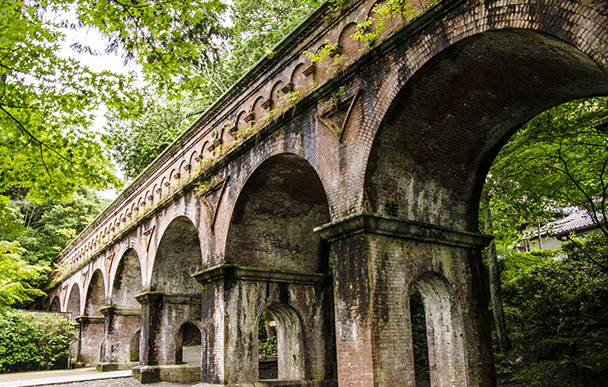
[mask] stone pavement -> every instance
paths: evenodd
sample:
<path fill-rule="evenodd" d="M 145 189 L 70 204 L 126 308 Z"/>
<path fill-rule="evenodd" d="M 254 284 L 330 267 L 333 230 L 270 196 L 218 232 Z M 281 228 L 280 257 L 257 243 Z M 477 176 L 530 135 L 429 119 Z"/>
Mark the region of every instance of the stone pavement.
<path fill-rule="evenodd" d="M 31 372 L 25 372 L 0 375 L 0 387 L 16 387 L 35 386 L 70 383 L 84 381 L 123 378 L 131 378 L 131 370 L 106 372 L 102 373 L 96 371 L 94 367 L 89 368 L 80 368 L 69 370 L 41 371 Z"/>

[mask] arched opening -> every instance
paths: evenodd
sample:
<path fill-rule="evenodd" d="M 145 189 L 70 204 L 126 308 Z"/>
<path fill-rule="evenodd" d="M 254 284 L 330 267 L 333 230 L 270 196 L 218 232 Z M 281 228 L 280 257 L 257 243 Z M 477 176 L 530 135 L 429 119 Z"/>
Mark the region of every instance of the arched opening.
<path fill-rule="evenodd" d="M 410 295 L 410 311 L 414 360 L 414 364 L 416 387 L 426 387 L 431 385 L 430 377 L 429 354 L 427 335 L 427 328 L 424 305 L 420 292 L 416 288 L 412 288 Z"/>
<path fill-rule="evenodd" d="M 121 258 L 116 269 L 112 286 L 110 315 L 106 317 L 107 321 L 106 325 L 104 354 L 102 358 L 104 362 L 122 364 L 139 360 L 139 331 L 141 324 L 141 307 L 135 297 L 142 292 L 142 277 L 139 258 L 135 250 L 129 248 Z"/>
<path fill-rule="evenodd" d="M 370 212 L 477 232 L 479 196 L 487 170 L 497 153 L 511 135 L 522 125 L 543 111 L 570 100 L 591 96 L 608 94 L 608 81 L 604 73 L 591 58 L 566 42 L 534 31 L 519 29 L 507 29 L 485 32 L 466 38 L 443 50 L 416 71 L 395 97 L 378 130 L 370 154 L 365 180 L 365 192 Z"/>
<path fill-rule="evenodd" d="M 102 317 L 100 310 L 105 304 L 105 291 L 104 280 L 100 270 L 96 270 L 92 275 L 87 294 L 85 305 L 85 315 L 89 317 Z"/>
<path fill-rule="evenodd" d="M 184 321 L 196 322 L 201 320 L 202 307 L 201 302 L 201 288 L 191 275 L 201 270 L 202 264 L 202 256 L 197 229 L 190 219 L 185 216 L 179 216 L 170 222 L 163 233 L 157 248 L 152 274 L 151 287 L 154 292 L 151 297 L 159 293 L 163 295 L 156 301 L 142 304 L 142 316 L 149 312 L 151 317 L 147 322 L 142 324 L 140 363 L 156 365 L 164 365 L 175 364 L 185 360 L 184 351 L 178 351 L 183 346 L 173 338 L 184 334 L 180 324 Z M 200 381 L 200 370 L 196 367 L 184 367 L 185 372 L 190 372 L 189 376 L 184 378 L 194 378 L 197 374 Z M 201 361 L 200 347 L 198 353 L 198 365 Z M 199 329 L 199 338 L 201 334 Z"/>
<path fill-rule="evenodd" d="M 78 285 L 74 284 L 71 289 L 68 299 L 66 307 L 66 312 L 70 314 L 73 321 L 80 315 L 80 291 Z"/>
<path fill-rule="evenodd" d="M 176 351 L 175 358 L 175 363 L 180 364 L 184 363 L 191 364 L 201 364 L 201 330 L 194 322 L 188 321 L 183 324 L 179 329 L 176 335 L 175 344 Z"/>
<path fill-rule="evenodd" d="M 50 305 L 49 311 L 54 312 L 60 312 L 61 310 L 61 306 L 60 301 L 58 297 L 54 297 Z"/>
<path fill-rule="evenodd" d="M 75 321 L 78 316 L 80 316 L 81 312 L 80 302 L 81 302 L 80 296 L 80 292 L 78 284 L 73 284 L 71 288 L 70 292 L 66 306 L 66 312 L 69 313 L 71 321 Z M 71 351 L 73 358 L 76 362 L 80 361 L 80 341 L 77 341 L 71 344 Z M 80 328 L 78 331 L 78 337 L 80 340 Z"/>
<path fill-rule="evenodd" d="M 445 278 L 435 273 L 427 273 L 417 279 L 413 286 L 419 295 L 414 295 L 414 305 L 410 304 L 410 311 L 413 317 L 416 312 L 421 310 L 412 310 L 412 306 L 419 308 L 420 304 L 416 305 L 416 301 L 421 302 L 424 312 L 424 320 L 426 328 L 430 385 L 437 386 L 466 385 L 467 381 L 465 353 L 463 343 L 463 325 L 460 307 L 451 287 Z M 425 386 L 425 375 L 421 375 L 420 384 L 417 378 L 417 386 Z M 418 354 L 424 357 L 423 348 L 418 348 Z M 422 344 L 423 340 L 415 336 L 413 331 L 413 338 Z M 420 359 L 419 365 L 424 367 L 424 359 Z M 419 373 L 424 374 L 421 368 Z M 413 353 L 416 355 L 416 348 Z"/>
<path fill-rule="evenodd" d="M 86 364 L 92 365 L 103 359 L 104 337 L 104 323 L 105 319 L 101 312 L 106 303 L 105 285 L 103 276 L 101 270 L 98 269 L 92 274 L 86 297 L 84 314 L 81 318 L 80 323 L 80 360 Z"/>
<path fill-rule="evenodd" d="M 237 343 L 227 356 L 245 359 L 244 365 L 228 365 L 226 373 L 234 382 L 251 383 L 266 377 L 294 380 L 330 380 L 334 378 L 333 367 L 335 360 L 335 338 L 333 326 L 333 294 L 331 287 L 328 244 L 313 229 L 330 221 L 328 201 L 319 175 L 310 163 L 299 155 L 288 153 L 273 156 L 262 162 L 250 176 L 240 192 L 234 208 L 229 226 L 225 251 L 225 263 L 237 266 L 237 270 L 255 276 L 245 281 L 238 279 L 238 286 L 231 287 L 225 297 L 235 299 L 238 312 L 228 317 L 227 339 Z M 277 374 L 266 375 L 260 372 L 258 326 L 261 310 L 265 305 L 272 305 L 267 309 L 277 324 Z M 304 348 L 304 336 L 308 337 L 308 345 Z M 304 314 L 298 316 L 294 308 Z"/>
<path fill-rule="evenodd" d="M 463 39 L 440 51 L 414 73 L 397 93 L 378 128 L 370 152 L 365 178 L 364 206 L 367 211 L 382 217 L 417 222 L 430 230 L 449 230 L 455 233 L 479 233 L 479 201 L 487 173 L 494 158 L 512 135 L 531 119 L 546 110 L 571 100 L 608 94 L 608 81 L 604 71 L 586 54 L 564 41 L 536 31 L 519 29 L 501 29 L 477 34 Z M 445 281 L 425 278 L 415 285 L 424 300 L 429 351 L 431 383 L 438 385 L 453 385 L 449 378 L 455 378 L 459 385 L 474 383 L 479 374 L 473 368 L 472 363 L 492 364 L 492 354 L 486 283 L 487 279 L 481 258 L 481 244 L 469 244 L 469 252 L 445 246 L 444 240 L 433 241 L 436 249 L 444 249 L 445 255 L 436 251 L 417 254 L 429 258 L 429 262 L 417 261 L 415 270 L 435 270 L 448 278 L 466 314 L 446 313 L 451 307 L 452 288 Z M 462 317 L 463 345 L 433 322 L 433 318 L 450 323 L 446 326 L 460 326 L 454 321 Z M 465 275 L 451 276 L 459 255 L 468 268 Z M 453 350 L 464 353 L 463 357 L 449 355 Z M 485 383 L 492 382 L 495 375 L 488 373 Z M 416 246 L 422 253 L 426 247 Z M 452 365 L 450 370 L 442 364 Z"/>
<path fill-rule="evenodd" d="M 259 380 L 277 379 L 284 380 L 305 380 L 304 347 L 304 337 L 301 320 L 297 312 L 287 304 L 275 303 L 262 312 L 258 318 L 258 334 L 260 325 L 265 325 L 264 332 L 266 338 L 262 347 L 257 339 L 255 343 L 260 350 L 259 359 Z M 276 359 L 276 370 L 273 368 Z"/>
<path fill-rule="evenodd" d="M 281 154 L 268 159 L 251 175 L 240 195 L 233 212 L 227 239 L 230 243 L 226 247 L 226 262 L 244 266 L 272 270 L 319 273 L 327 273 L 329 269 L 329 251 L 325 242 L 313 231 L 315 227 L 327 223 L 330 219 L 327 199 L 321 182 L 314 168 L 302 157 L 292 154 Z"/>
<path fill-rule="evenodd" d="M 181 216 L 175 219 L 169 224 L 164 233 L 159 244 L 154 262 L 153 277 L 153 283 L 155 290 L 168 294 L 196 294 L 201 293 L 197 282 L 190 276 L 200 270 L 202 265 L 202 257 L 199 238 L 196 228 L 187 217 Z"/>
<path fill-rule="evenodd" d="M 115 274 L 112 292 L 112 300 L 111 304 L 117 306 L 139 308 L 139 304 L 135 298 L 142 290 L 141 271 L 139 259 L 135 250 L 129 249 L 123 256 L 119 264 Z"/>

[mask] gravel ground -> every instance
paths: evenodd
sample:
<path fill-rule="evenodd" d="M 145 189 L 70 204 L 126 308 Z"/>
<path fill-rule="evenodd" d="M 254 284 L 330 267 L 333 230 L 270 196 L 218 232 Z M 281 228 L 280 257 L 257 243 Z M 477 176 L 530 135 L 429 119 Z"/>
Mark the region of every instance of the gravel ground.
<path fill-rule="evenodd" d="M 126 377 L 128 378 L 105 379 L 88 381 L 77 382 L 62 384 L 55 384 L 40 386 L 38 387 L 143 387 L 141 386 L 150 387 L 190 387 L 195 384 L 177 384 L 165 382 L 155 383 L 143 385 L 135 379 Z"/>

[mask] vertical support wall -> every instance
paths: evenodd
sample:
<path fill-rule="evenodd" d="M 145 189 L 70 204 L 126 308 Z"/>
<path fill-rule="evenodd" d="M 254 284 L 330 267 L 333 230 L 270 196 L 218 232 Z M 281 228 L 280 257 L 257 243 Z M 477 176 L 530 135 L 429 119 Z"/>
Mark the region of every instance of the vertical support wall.
<path fill-rule="evenodd" d="M 409 301 L 411 289 L 415 286 L 421 291 L 425 305 L 431 364 L 431 382 L 433 386 L 495 386 L 495 380 L 487 306 L 488 292 L 480 252 L 489 239 L 485 236 L 460 232 L 419 223 L 400 221 L 367 215 L 361 215 L 319 230 L 331 242 L 334 259 L 336 335 L 339 383 L 340 387 L 363 386 L 415 386 L 414 367 Z"/>
<path fill-rule="evenodd" d="M 203 286 L 203 360 L 202 381 L 206 383 L 235 386 L 248 386 L 259 382 L 258 371 L 258 319 L 263 311 L 267 310 L 274 315 L 278 324 L 278 350 L 279 378 L 290 380 L 290 386 L 309 385 L 313 380 L 316 387 L 335 386 L 336 382 L 333 367 L 335 356 L 333 320 L 331 310 L 333 299 L 331 292 L 331 276 L 326 274 L 283 272 L 241 267 L 234 265 L 223 265 L 197 273 L 195 277 Z"/>

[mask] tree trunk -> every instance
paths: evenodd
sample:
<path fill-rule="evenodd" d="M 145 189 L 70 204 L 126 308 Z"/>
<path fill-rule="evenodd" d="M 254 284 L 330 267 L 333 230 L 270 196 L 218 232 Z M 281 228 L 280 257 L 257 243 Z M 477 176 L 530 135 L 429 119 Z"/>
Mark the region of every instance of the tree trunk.
<path fill-rule="evenodd" d="M 491 301 L 493 314 L 495 323 L 496 333 L 499 349 L 501 353 L 506 353 L 510 350 L 511 345 L 506 327 L 503 310 L 500 275 L 495 243 L 491 242 L 487 250 L 489 266 L 490 281 Z M 490 209 L 489 204 L 489 199 L 488 195 L 484 195 L 483 199 L 485 208 L 487 209 L 485 217 L 485 230 L 487 234 L 491 235 L 493 234 Z"/>

